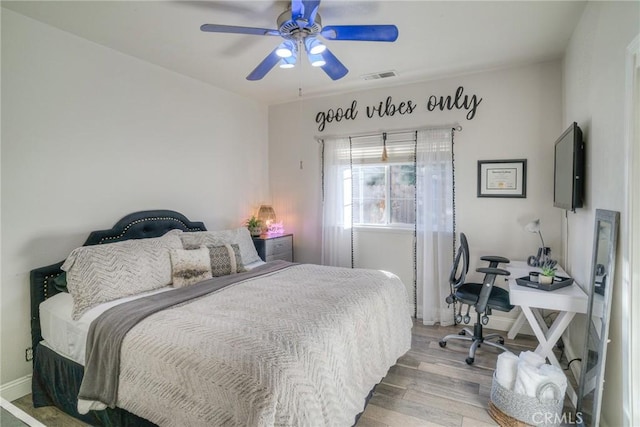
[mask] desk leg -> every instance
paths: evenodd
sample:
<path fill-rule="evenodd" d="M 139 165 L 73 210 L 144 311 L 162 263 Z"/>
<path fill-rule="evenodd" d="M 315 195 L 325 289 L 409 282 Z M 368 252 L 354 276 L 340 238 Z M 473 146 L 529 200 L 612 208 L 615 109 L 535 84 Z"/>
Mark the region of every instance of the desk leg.
<path fill-rule="evenodd" d="M 521 311 L 508 332 L 507 338 L 508 336 L 508 338 L 513 340 L 517 335 L 524 324 L 526 319 L 524 313 Z"/>
<path fill-rule="evenodd" d="M 551 364 L 561 369 L 562 368 L 553 351 L 554 346 L 570 323 L 576 313 L 572 312 L 560 312 L 548 331 L 543 321 L 540 325 L 539 320 L 544 320 L 539 313 L 535 314 L 528 306 L 521 306 L 522 310 L 539 342 L 535 352 L 543 357 L 547 358 Z M 575 406 L 577 400 L 577 396 L 570 383 L 567 383 L 567 393 Z"/>

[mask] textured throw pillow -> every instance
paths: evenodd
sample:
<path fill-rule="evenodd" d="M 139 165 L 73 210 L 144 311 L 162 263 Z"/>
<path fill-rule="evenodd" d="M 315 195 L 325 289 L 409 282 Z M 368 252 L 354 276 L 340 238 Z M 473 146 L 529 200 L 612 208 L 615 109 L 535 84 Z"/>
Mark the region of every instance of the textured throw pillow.
<path fill-rule="evenodd" d="M 245 271 L 240 254 L 239 248 L 237 244 L 224 244 L 226 245 L 214 246 L 209 246 L 208 248 L 210 255 L 211 274 L 215 277 L 233 274 Z"/>
<path fill-rule="evenodd" d="M 101 303 L 159 288 L 169 285 L 172 280 L 170 254 L 171 249 L 182 249 L 182 244 L 178 233 L 171 231 L 160 238 L 136 239 L 113 243 L 81 247 L 73 250 L 61 267 L 66 273 L 67 287 L 74 300 L 72 318 L 76 320 L 89 309 Z"/>
<path fill-rule="evenodd" d="M 210 252 L 208 248 L 204 246 L 200 248 L 188 250 L 186 249 L 178 249 L 172 250 L 170 254 L 171 260 L 173 284 L 174 287 L 182 287 L 194 284 L 212 277 L 212 271 L 210 259 Z"/>
<path fill-rule="evenodd" d="M 180 237 L 185 248 L 198 247 L 202 245 L 211 246 L 218 246 L 226 244 L 237 244 L 240 251 L 240 255 L 243 265 L 247 265 L 261 260 L 256 250 L 249 232 L 246 227 L 241 227 L 236 229 L 215 231 L 192 232 L 182 233 Z"/>

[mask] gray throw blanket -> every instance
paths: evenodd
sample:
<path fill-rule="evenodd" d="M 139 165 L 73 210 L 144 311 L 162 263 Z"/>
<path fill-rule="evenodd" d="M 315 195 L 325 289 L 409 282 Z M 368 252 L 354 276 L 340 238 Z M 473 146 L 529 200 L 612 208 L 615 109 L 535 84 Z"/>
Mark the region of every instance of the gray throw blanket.
<path fill-rule="evenodd" d="M 120 359 L 122 342 L 126 334 L 143 319 L 162 310 L 217 291 L 235 283 L 283 269 L 295 264 L 283 261 L 275 261 L 243 273 L 212 278 L 191 286 L 179 288 L 171 292 L 156 294 L 128 302 L 109 309 L 92 322 L 87 337 L 87 342 L 84 375 L 78 396 L 80 413 L 86 413 L 92 409 L 114 408 L 116 404 L 120 369 Z M 82 400 L 102 403 L 83 405 Z"/>

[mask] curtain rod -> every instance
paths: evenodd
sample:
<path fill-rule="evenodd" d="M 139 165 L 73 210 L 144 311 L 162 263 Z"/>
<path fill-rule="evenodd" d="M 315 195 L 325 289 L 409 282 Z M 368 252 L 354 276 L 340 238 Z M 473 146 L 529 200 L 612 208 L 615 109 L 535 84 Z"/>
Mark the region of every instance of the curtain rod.
<path fill-rule="evenodd" d="M 354 138 L 369 137 L 381 135 L 385 133 L 388 135 L 400 134 L 410 132 L 426 130 L 445 129 L 454 129 L 459 132 L 463 129 L 461 125 L 457 123 L 453 123 L 455 124 L 447 125 L 431 126 L 416 128 L 399 129 L 395 130 L 387 131 L 381 131 L 365 133 L 358 133 L 350 135 L 335 135 L 315 136 L 314 138 L 318 143 L 326 139 L 349 138 Z"/>

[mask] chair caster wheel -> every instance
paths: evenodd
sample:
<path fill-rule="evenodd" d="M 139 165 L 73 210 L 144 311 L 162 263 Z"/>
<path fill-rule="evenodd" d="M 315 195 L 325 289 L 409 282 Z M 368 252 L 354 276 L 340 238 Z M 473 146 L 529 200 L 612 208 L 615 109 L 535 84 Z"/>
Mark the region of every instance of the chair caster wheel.
<path fill-rule="evenodd" d="M 481 320 L 482 325 L 486 325 L 485 326 L 489 323 L 489 317 L 487 316 L 483 316 Z"/>
<path fill-rule="evenodd" d="M 462 316 L 460 315 L 456 315 L 455 320 L 456 324 L 458 324 L 462 323 Z"/>
<path fill-rule="evenodd" d="M 505 341 L 504 338 L 500 338 L 498 341 L 498 342 L 500 345 L 504 345 Z"/>
<path fill-rule="evenodd" d="M 464 323 L 466 324 L 470 324 L 469 323 L 471 319 L 469 315 L 465 315 L 463 321 L 464 319 Z"/>
<path fill-rule="evenodd" d="M 463 335 L 467 335 L 466 334 L 465 330 L 460 330 L 458 333 L 458 335 L 465 336 Z"/>
<path fill-rule="evenodd" d="M 447 343 L 446 342 L 446 341 L 441 340 L 440 342 L 439 340 L 439 345 L 441 348 L 445 348 Z"/>
<path fill-rule="evenodd" d="M 468 365 L 472 365 L 474 362 L 474 358 L 469 357 L 465 359 L 465 361 Z"/>

